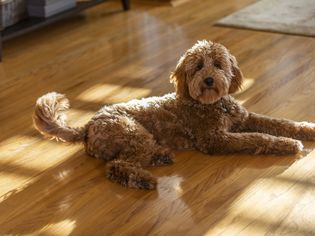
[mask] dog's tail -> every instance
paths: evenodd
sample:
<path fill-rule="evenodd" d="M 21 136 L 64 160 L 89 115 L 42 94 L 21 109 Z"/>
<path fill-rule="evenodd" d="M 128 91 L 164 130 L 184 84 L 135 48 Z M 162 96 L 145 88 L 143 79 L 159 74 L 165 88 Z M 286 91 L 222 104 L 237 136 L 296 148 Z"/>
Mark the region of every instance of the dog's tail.
<path fill-rule="evenodd" d="M 86 133 L 86 129 L 84 127 L 80 128 L 72 128 L 67 125 L 65 121 L 67 116 L 63 113 L 69 109 L 69 100 L 63 95 L 55 92 L 51 92 L 41 97 L 37 100 L 33 116 L 33 122 L 35 127 L 40 133 L 49 138 L 58 140 L 66 142 L 77 142 L 84 141 Z"/>

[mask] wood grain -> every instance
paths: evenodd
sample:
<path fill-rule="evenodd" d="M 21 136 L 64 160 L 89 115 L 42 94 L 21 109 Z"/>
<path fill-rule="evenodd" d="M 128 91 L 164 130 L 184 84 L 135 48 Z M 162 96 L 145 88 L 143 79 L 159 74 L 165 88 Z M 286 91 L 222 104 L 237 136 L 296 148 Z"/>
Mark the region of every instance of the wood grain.
<path fill-rule="evenodd" d="M 124 188 L 107 180 L 105 176 L 104 162 L 87 157 L 81 145 L 66 145 L 43 139 L 32 127 L 31 115 L 36 98 L 49 91 L 56 91 L 67 94 L 72 106 L 68 119 L 72 125 L 83 125 L 103 104 L 119 102 L 151 95 L 161 95 L 173 90 L 168 78 L 181 54 L 199 39 L 210 39 L 225 44 L 237 58 L 246 78 L 243 90 L 235 95 L 249 110 L 273 116 L 315 122 L 315 69 L 315 40 L 310 38 L 216 27 L 212 26 L 216 20 L 253 2 L 249 0 L 233 1 L 198 0 L 175 7 L 154 5 L 134 2 L 131 12 L 121 12 L 120 1 L 111 1 L 96 7 L 81 15 L 5 43 L 4 48 L 6 56 L 0 66 L 0 123 L 0 235 L 315 235 L 315 209 L 314 205 L 315 189 L 315 160 L 314 143 L 305 143 L 307 149 L 299 156 L 293 157 L 232 155 L 228 156 L 206 156 L 196 152 L 178 152 L 173 166 L 150 169 L 158 178 L 158 190 L 149 192 Z"/>

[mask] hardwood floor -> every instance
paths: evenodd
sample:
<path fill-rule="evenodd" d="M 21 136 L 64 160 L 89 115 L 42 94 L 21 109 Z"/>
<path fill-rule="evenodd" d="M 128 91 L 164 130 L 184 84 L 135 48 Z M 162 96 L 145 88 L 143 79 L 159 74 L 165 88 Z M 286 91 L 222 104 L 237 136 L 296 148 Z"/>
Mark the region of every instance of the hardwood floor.
<path fill-rule="evenodd" d="M 81 145 L 66 145 L 43 139 L 32 127 L 31 115 L 36 98 L 49 91 L 56 91 L 67 94 L 73 106 L 68 115 L 71 125 L 83 125 L 102 104 L 119 102 L 151 95 L 160 95 L 174 90 L 167 79 L 181 54 L 199 39 L 209 39 L 220 42 L 227 46 L 237 58 L 246 77 L 244 89 L 235 95 L 249 110 L 279 117 L 315 122 L 315 38 L 224 28 L 212 26 L 216 20 L 253 2 L 253 0 L 231 1 L 198 0 L 174 8 L 167 6 L 134 4 L 129 12 L 121 11 L 120 1 L 105 3 L 79 16 L 5 43 L 4 48 L 4 61 L 0 65 L 0 105 L 1 109 L 0 158 L 0 235 L 315 235 L 315 160 L 314 143 L 305 143 L 307 149 L 299 156 L 250 156 L 242 155 L 220 156 L 208 156 L 195 152 L 177 152 L 174 165 L 160 168 L 152 168 L 152 172 L 159 177 L 157 191 L 143 191 L 124 188 L 107 180 L 105 176 L 105 166 L 103 162 L 90 158 L 85 154 Z"/>

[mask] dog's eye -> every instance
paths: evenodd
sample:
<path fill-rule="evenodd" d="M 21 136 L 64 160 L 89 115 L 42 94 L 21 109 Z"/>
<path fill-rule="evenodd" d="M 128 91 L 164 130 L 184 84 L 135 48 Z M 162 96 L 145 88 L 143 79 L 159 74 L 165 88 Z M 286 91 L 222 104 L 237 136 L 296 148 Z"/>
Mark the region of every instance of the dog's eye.
<path fill-rule="evenodd" d="M 214 67 L 219 68 L 217 69 L 222 69 L 220 62 L 216 61 L 214 63 Z"/>
<path fill-rule="evenodd" d="M 200 61 L 197 66 L 196 71 L 198 71 L 202 69 L 204 65 L 202 61 Z"/>

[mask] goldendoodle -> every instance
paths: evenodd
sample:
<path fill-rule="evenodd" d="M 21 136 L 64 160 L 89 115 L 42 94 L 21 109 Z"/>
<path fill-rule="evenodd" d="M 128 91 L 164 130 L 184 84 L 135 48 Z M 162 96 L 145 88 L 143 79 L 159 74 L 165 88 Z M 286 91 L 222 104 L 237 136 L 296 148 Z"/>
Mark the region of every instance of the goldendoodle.
<path fill-rule="evenodd" d="M 245 153 L 250 154 L 295 154 L 303 149 L 302 142 L 295 139 L 306 140 L 315 140 L 315 128 L 313 123 L 303 122 L 296 122 L 284 119 L 277 119 L 249 112 L 230 95 L 240 88 L 243 77 L 235 57 L 221 44 L 204 40 L 199 41 L 182 56 L 170 78 L 176 89 L 176 93 L 167 94 L 161 97 L 152 97 L 116 104 L 104 106 L 84 127 L 76 128 L 69 127 L 65 121 L 64 111 L 69 108 L 69 103 L 65 96 L 54 92 L 42 96 L 37 101 L 33 118 L 35 127 L 43 134 L 48 137 L 67 142 L 80 142 L 84 143 L 86 151 L 90 156 L 108 161 L 107 166 L 107 178 L 124 186 L 142 189 L 154 189 L 157 183 L 156 178 L 142 167 L 166 165 L 172 163 L 173 150 L 193 149 L 209 154 Z"/>

